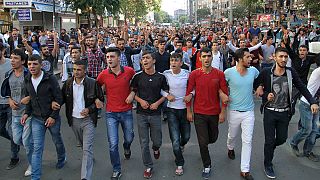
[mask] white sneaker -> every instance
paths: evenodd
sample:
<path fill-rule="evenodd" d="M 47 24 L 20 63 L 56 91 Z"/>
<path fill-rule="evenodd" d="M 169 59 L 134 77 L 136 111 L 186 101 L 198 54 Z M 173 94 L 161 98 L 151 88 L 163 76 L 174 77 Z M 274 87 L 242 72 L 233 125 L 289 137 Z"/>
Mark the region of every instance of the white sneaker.
<path fill-rule="evenodd" d="M 25 172 L 24 176 L 26 177 L 31 176 L 31 174 L 32 168 L 30 164 Z"/>

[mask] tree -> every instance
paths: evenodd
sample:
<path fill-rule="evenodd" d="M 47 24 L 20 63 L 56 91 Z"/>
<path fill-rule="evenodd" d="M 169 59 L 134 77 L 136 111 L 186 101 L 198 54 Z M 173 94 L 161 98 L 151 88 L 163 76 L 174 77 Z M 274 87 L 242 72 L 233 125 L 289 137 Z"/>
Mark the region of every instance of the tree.
<path fill-rule="evenodd" d="M 320 20 L 320 1 L 310 0 L 304 0 L 304 4 L 307 10 L 309 10 L 311 15 L 313 15 L 316 19 Z"/>
<path fill-rule="evenodd" d="M 179 17 L 179 21 L 181 24 L 185 24 L 188 20 L 188 17 L 185 15 L 183 15 Z"/>
<path fill-rule="evenodd" d="M 140 19 L 144 17 L 148 12 L 153 11 L 160 11 L 160 8 L 161 0 L 120 0 L 120 10 L 123 15 L 124 13 L 125 20 L 134 18 L 139 20 Z"/>
<path fill-rule="evenodd" d="M 256 13 L 257 9 L 261 8 L 263 4 L 263 0 L 240 0 L 240 3 L 245 9 L 242 10 L 247 12 L 247 16 L 249 24 L 249 26 L 251 26 L 251 22 L 252 14 L 255 13 Z M 282 1 L 284 0 L 279 0 Z"/>
<path fill-rule="evenodd" d="M 160 10 L 162 11 L 155 12 L 154 17 L 156 22 L 159 23 L 171 23 L 172 21 L 171 17 L 170 16 L 167 12 Z"/>
<path fill-rule="evenodd" d="M 233 13 L 233 17 L 239 19 L 241 19 L 247 16 L 248 12 L 247 13 L 247 9 L 244 5 L 240 4 L 236 4 L 238 5 L 234 5 L 233 10 L 232 8 Z"/>
<path fill-rule="evenodd" d="M 208 8 L 201 8 L 203 9 L 198 9 L 197 12 L 198 19 L 204 19 L 210 16 L 211 12 L 210 14 L 210 9 Z"/>
<path fill-rule="evenodd" d="M 106 15 L 105 14 L 105 10 L 114 15 L 115 15 L 119 12 L 120 6 L 119 0 L 65 0 L 65 3 L 69 5 L 70 5 L 71 8 L 77 12 L 78 8 L 79 9 L 84 13 L 87 15 L 89 24 L 90 26 L 90 16 L 91 12 L 93 14 L 95 18 L 95 22 L 97 22 L 97 15 L 102 16 Z"/>

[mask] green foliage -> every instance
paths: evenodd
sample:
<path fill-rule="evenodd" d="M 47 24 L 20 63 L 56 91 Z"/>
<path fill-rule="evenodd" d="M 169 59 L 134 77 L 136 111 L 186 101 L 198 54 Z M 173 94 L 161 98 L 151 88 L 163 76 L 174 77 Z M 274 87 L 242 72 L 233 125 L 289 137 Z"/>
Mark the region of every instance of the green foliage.
<path fill-rule="evenodd" d="M 172 23 L 172 20 L 170 16 L 167 12 L 160 10 L 162 11 L 155 12 L 154 17 L 156 22 L 159 23 Z"/>
<path fill-rule="evenodd" d="M 98 15 L 104 15 L 105 9 L 109 12 L 113 14 L 115 14 L 118 12 L 119 12 L 120 5 L 119 0 L 65 0 L 66 3 L 71 5 L 71 8 L 74 10 L 81 9 L 82 12 L 88 12 L 91 6 L 93 12 Z"/>
<path fill-rule="evenodd" d="M 179 17 L 179 21 L 182 25 L 183 24 L 187 23 L 188 19 L 188 17 L 189 16 L 183 15 Z"/>
<path fill-rule="evenodd" d="M 315 16 L 316 19 L 320 20 L 320 1 L 314 0 L 304 0 L 304 5 L 307 7 L 305 8 L 309 10 L 311 15 Z"/>
<path fill-rule="evenodd" d="M 120 0 L 120 9 L 121 13 L 125 15 L 125 18 L 131 19 L 132 18 L 136 18 L 140 19 L 148 13 L 148 12 L 153 11 L 160 11 L 161 4 L 161 0 Z"/>
<path fill-rule="evenodd" d="M 203 9 L 198 9 L 197 12 L 198 19 L 201 19 L 199 20 L 204 19 L 211 16 L 210 15 L 210 13 L 211 15 L 210 10 L 209 8 L 201 8 Z"/>

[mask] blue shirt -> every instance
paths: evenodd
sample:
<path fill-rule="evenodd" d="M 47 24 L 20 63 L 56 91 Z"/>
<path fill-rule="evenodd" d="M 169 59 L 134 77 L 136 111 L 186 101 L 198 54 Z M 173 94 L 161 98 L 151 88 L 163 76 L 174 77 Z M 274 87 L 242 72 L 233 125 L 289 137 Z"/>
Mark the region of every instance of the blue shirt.
<path fill-rule="evenodd" d="M 241 76 L 239 72 L 236 70 L 236 66 L 228 69 L 224 71 L 229 90 L 229 95 L 230 99 L 229 106 L 229 110 L 247 111 L 251 111 L 254 110 L 253 93 L 253 84 L 254 80 L 258 77 L 259 73 L 259 71 L 254 67 L 247 68 L 247 73 L 243 76 Z"/>

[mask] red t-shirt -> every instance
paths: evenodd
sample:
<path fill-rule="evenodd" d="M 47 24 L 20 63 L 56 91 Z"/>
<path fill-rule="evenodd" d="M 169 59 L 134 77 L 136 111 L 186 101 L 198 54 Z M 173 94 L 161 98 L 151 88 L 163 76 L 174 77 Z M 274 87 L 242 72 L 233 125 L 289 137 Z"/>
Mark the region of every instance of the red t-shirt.
<path fill-rule="evenodd" d="M 186 95 L 189 95 L 195 89 L 194 103 L 193 108 L 195 113 L 206 115 L 218 115 L 221 111 L 220 104 L 219 89 L 221 89 L 224 93 L 228 95 L 228 92 L 224 73 L 216 68 L 212 68 L 211 72 L 207 73 L 203 72 L 202 68 L 192 71 L 189 77 Z M 187 105 L 189 108 L 191 105 L 191 101 Z"/>
<path fill-rule="evenodd" d="M 98 75 L 97 82 L 100 86 L 105 85 L 106 93 L 106 97 L 107 101 L 106 106 L 106 111 L 109 112 L 123 112 L 128 111 L 132 109 L 132 104 L 127 104 L 125 101 L 131 91 L 130 86 L 130 82 L 135 73 L 135 71 L 130 67 L 121 67 L 121 72 L 117 75 L 114 74 L 109 68 L 104 70 Z"/>

